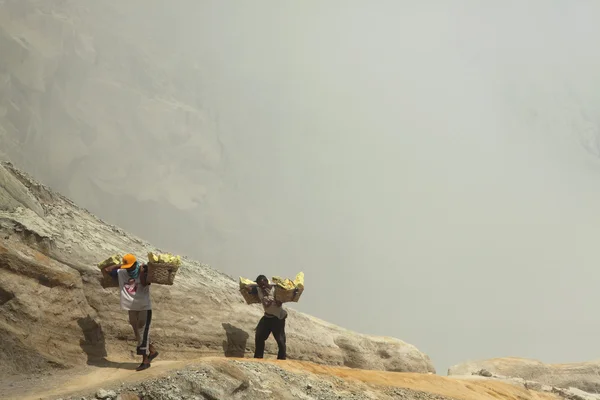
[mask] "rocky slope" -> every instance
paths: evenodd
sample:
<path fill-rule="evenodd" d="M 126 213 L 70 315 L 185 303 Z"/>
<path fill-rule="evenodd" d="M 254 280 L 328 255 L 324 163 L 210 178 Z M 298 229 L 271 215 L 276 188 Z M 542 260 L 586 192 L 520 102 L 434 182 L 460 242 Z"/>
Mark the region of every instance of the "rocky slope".
<path fill-rule="evenodd" d="M 99 282 L 100 273 L 94 263 L 115 252 L 132 252 L 140 257 L 156 249 L 146 242 L 104 222 L 60 195 L 39 184 L 9 164 L 1 164 L 0 176 L 0 334 L 4 341 L 0 349 L 0 369 L 4 374 L 13 371 L 26 373 L 52 366 L 69 366 L 88 363 L 102 363 L 105 357 L 127 355 L 135 348 L 125 314 L 119 307 L 117 290 L 113 288 L 103 289 Z M 233 279 L 197 262 L 185 259 L 174 286 L 153 286 L 154 313 L 152 336 L 165 359 L 183 359 L 202 355 L 249 356 L 253 350 L 253 330 L 261 314 L 260 306 L 245 304 Z M 435 372 L 430 359 L 411 345 L 397 339 L 357 334 L 291 309 L 288 326 L 289 358 L 357 368 L 394 371 Z M 276 346 L 271 339 L 266 350 L 273 355 Z M 308 277 L 305 296 L 310 296 L 310 277 Z"/>
<path fill-rule="evenodd" d="M 465 362 L 451 367 L 448 371 L 448 376 L 462 376 L 476 374 L 483 370 L 488 372 L 490 377 L 494 375 L 506 378 L 515 378 L 528 381 L 536 382 L 541 385 L 563 388 L 568 388 L 572 387 L 593 394 L 600 394 L 600 362 L 596 361 L 577 363 L 553 364 L 546 364 L 536 360 L 521 358 L 509 357 Z"/>

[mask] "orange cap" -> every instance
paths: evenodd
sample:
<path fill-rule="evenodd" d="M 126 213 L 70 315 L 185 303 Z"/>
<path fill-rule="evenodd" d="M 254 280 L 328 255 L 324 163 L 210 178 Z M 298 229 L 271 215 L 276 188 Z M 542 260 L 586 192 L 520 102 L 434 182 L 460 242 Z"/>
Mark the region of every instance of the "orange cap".
<path fill-rule="evenodd" d="M 134 265 L 137 260 L 135 256 L 132 254 L 127 254 L 123 256 L 123 257 L 121 269 L 126 269 L 130 268 Z"/>

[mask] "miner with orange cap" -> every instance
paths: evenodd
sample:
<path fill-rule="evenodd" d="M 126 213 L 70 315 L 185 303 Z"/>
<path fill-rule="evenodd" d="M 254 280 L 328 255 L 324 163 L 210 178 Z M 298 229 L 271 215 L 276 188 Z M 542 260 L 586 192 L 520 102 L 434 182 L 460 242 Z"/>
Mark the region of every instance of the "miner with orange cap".
<path fill-rule="evenodd" d="M 149 368 L 151 362 L 158 354 L 151 343 L 149 334 L 152 317 L 152 306 L 150 296 L 150 283 L 147 282 L 147 266 L 139 263 L 133 254 L 126 254 L 123 258 L 121 264 L 110 266 L 104 269 L 112 275 L 117 275 L 120 289 L 120 300 L 121 308 L 128 311 L 129 315 L 129 321 L 134 330 L 137 343 L 137 354 L 143 356 L 142 362 L 135 370 L 140 371 Z"/>

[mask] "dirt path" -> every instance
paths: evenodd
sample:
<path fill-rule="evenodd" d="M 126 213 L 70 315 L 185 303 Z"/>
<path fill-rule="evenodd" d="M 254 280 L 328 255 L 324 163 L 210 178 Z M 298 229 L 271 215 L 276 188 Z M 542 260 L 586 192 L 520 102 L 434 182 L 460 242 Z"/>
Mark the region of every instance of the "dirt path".
<path fill-rule="evenodd" d="M 164 361 L 156 360 L 148 370 L 138 372 L 134 369 L 140 364 L 127 361 L 113 361 L 109 367 L 95 366 L 89 366 L 67 371 L 58 372 L 48 377 L 33 378 L 12 387 L 3 387 L 1 399 L 13 399 L 26 400 L 49 399 L 71 396 L 79 394 L 92 392 L 102 387 L 106 387 L 129 383 L 136 382 L 166 374 L 170 371 L 180 369 L 193 362 L 189 361 Z"/>
<path fill-rule="evenodd" d="M 278 362 L 274 360 L 262 360 L 234 359 L 240 361 L 275 363 L 291 372 L 306 373 L 325 376 L 336 376 L 348 381 L 358 381 L 374 386 L 398 387 L 437 394 L 460 400 L 497 399 L 542 400 L 557 399 L 553 395 L 538 393 L 505 383 L 495 381 L 460 379 L 426 374 L 371 371 L 327 366 L 297 361 Z M 208 357 L 201 359 L 182 361 L 155 361 L 150 369 L 140 372 L 134 371 L 137 364 L 129 361 L 112 361 L 107 367 L 87 367 L 77 370 L 70 370 L 46 379 L 31 382 L 28 388 L 18 388 L 4 392 L 0 399 L 38 400 L 89 394 L 100 388 L 108 388 L 142 381 L 148 379 L 167 375 L 188 366 L 206 364 L 221 363 L 232 358 Z"/>

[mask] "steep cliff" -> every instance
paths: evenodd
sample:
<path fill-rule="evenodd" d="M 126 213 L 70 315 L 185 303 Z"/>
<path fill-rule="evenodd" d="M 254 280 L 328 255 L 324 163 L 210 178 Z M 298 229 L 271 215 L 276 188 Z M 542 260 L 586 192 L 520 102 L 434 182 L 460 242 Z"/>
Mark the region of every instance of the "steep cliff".
<path fill-rule="evenodd" d="M 0 370 L 28 373 L 52 365 L 66 367 L 85 363 L 102 364 L 114 357 L 129 356 L 133 347 L 131 329 L 118 302 L 118 291 L 113 288 L 102 289 L 99 281 L 100 273 L 94 264 L 113 252 L 132 252 L 140 257 L 156 249 L 146 242 L 104 222 L 72 202 L 35 181 L 9 164 L 3 164 L 0 168 L 0 329 L 4 341 L 0 351 Z M 244 302 L 233 279 L 195 261 L 185 259 L 174 286 L 153 286 L 152 291 L 155 311 L 152 334 L 165 359 L 184 359 L 203 355 L 248 356 L 253 350 L 253 330 L 262 312 L 258 305 L 248 306 Z M 411 345 L 397 339 L 357 334 L 304 314 L 291 310 L 288 325 L 289 358 L 357 368 L 394 371 L 435 372 L 430 359 Z M 272 354 L 276 349 L 271 340 L 266 350 Z M 305 296 L 311 296 L 309 277 Z"/>

